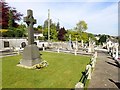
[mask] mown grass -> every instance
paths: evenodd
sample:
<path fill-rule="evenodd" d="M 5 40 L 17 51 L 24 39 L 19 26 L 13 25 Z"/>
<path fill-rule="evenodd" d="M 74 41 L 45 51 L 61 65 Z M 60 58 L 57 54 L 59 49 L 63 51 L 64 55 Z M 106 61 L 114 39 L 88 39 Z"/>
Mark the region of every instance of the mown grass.
<path fill-rule="evenodd" d="M 76 56 L 72 54 L 56 53 L 46 52 L 42 52 L 42 59 L 47 61 L 49 64 L 49 66 L 41 69 L 39 70 L 32 70 L 23 68 L 16 66 L 22 57 L 21 55 L 5 57 L 2 60 L 2 88 L 74 88 L 76 83 L 78 82 L 81 77 L 81 72 L 85 70 L 86 63 L 87 65 L 90 60 L 90 57 L 86 56 Z"/>
<path fill-rule="evenodd" d="M 0 90 L 2 87 L 2 59 L 0 57 Z"/>

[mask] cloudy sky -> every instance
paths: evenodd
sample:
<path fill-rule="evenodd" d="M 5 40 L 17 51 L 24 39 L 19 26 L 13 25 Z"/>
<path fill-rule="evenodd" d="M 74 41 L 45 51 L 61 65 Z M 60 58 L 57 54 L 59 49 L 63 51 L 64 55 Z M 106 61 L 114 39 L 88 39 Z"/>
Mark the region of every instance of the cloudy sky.
<path fill-rule="evenodd" d="M 63 26 L 67 29 L 73 28 L 77 25 L 75 24 L 81 20 L 86 20 L 84 21 L 88 24 L 88 28 L 87 32 L 90 32 L 96 34 L 102 34 L 117 35 L 118 33 L 118 2 L 119 0 L 83 0 L 70 0 L 72 1 L 66 0 L 23 0 L 6 0 L 7 3 L 8 1 L 9 6 L 14 7 L 20 12 L 24 15 L 22 16 L 26 16 L 27 10 L 28 9 L 32 9 L 33 11 L 34 18 L 37 19 L 37 24 L 34 26 L 42 25 L 47 18 L 48 13 L 48 9 L 50 9 L 50 18 L 51 18 L 53 22 L 57 23 L 59 18 L 60 26 L 63 27 Z M 20 21 L 23 22 L 23 20 Z"/>

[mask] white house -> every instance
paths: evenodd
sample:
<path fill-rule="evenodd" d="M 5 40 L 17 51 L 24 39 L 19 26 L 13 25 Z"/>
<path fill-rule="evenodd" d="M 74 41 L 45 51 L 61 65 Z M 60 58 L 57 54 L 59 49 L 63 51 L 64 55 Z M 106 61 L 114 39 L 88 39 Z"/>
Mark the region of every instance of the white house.
<path fill-rule="evenodd" d="M 44 37 L 42 33 L 34 33 L 34 38 L 38 40 L 40 36 L 41 37 Z"/>

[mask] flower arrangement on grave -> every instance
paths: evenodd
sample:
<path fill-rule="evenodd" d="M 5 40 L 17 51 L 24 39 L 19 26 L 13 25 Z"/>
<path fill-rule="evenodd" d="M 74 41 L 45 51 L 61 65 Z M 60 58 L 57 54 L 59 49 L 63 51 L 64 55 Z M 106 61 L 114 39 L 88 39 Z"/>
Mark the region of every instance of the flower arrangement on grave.
<path fill-rule="evenodd" d="M 47 67 L 49 65 L 47 61 L 43 60 L 45 61 L 43 61 L 40 63 L 35 65 L 35 67 L 36 69 L 40 69 L 44 67 Z"/>

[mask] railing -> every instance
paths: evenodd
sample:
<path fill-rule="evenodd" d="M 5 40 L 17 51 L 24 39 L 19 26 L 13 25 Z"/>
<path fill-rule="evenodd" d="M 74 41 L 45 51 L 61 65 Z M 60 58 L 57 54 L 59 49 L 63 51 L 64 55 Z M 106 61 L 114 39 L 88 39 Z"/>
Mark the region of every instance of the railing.
<path fill-rule="evenodd" d="M 82 75 L 79 81 L 75 86 L 75 89 L 82 88 L 84 88 L 86 84 L 86 81 L 91 79 L 92 73 L 93 69 L 94 70 L 96 62 L 97 56 L 97 52 L 95 52 L 90 60 L 89 64 L 86 65 L 86 68 L 84 72 L 82 72 Z"/>

